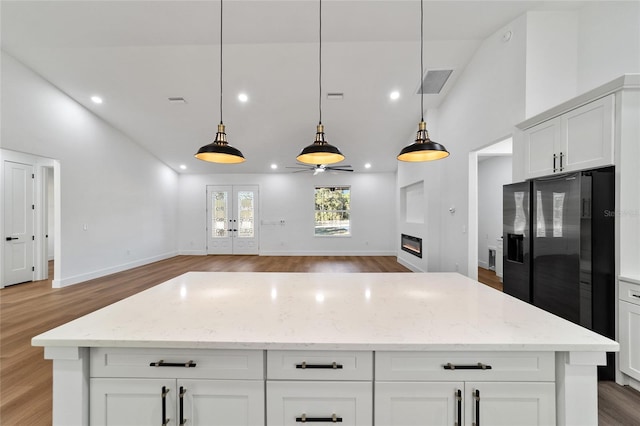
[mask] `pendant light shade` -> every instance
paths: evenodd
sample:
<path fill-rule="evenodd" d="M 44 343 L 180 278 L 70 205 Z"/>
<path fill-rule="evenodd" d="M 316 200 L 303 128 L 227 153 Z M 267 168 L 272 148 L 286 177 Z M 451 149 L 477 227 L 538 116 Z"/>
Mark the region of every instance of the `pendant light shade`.
<path fill-rule="evenodd" d="M 338 148 L 326 142 L 324 132 L 324 127 L 321 123 L 317 125 L 317 130 L 315 140 L 312 144 L 304 148 L 296 158 L 301 163 L 317 165 L 320 164 L 324 165 L 336 163 L 341 161 L 345 158 Z"/>
<path fill-rule="evenodd" d="M 215 139 L 212 143 L 202 146 L 195 155 L 195 157 L 201 160 L 214 163 L 233 164 L 240 163 L 245 161 L 243 154 L 237 149 L 229 145 L 226 140 L 225 127 L 223 123 L 219 123 Z"/>
<path fill-rule="evenodd" d="M 300 153 L 296 158 L 299 162 L 312 165 L 324 165 L 333 164 L 341 161 L 345 158 L 338 148 L 330 144 L 325 140 L 324 127 L 322 123 L 322 36 L 322 0 L 319 0 L 319 121 L 314 142 L 302 149 Z"/>
<path fill-rule="evenodd" d="M 421 162 L 441 159 L 449 156 L 449 153 L 444 146 L 436 142 L 430 141 L 426 127 L 426 123 L 422 120 L 419 124 L 419 129 L 414 143 L 404 147 L 398 156 L 398 160 L 408 162 Z"/>
<path fill-rule="evenodd" d="M 214 163 L 231 164 L 244 163 L 245 159 L 241 151 L 229 145 L 226 139 L 225 127 L 222 118 L 222 91 L 222 73 L 223 69 L 222 64 L 222 44 L 223 2 L 220 0 L 220 121 L 214 141 L 200 148 L 194 156 L 201 160 Z"/>
<path fill-rule="evenodd" d="M 406 162 L 421 162 L 437 160 L 448 157 L 449 153 L 444 146 L 436 142 L 430 140 L 424 119 L 423 113 L 424 109 L 423 100 L 424 96 L 423 44 L 423 0 L 420 1 L 421 11 L 420 31 L 421 35 L 420 56 L 420 72 L 421 84 L 420 88 L 421 100 L 421 119 L 415 142 L 403 148 L 397 157 L 398 160 Z"/>

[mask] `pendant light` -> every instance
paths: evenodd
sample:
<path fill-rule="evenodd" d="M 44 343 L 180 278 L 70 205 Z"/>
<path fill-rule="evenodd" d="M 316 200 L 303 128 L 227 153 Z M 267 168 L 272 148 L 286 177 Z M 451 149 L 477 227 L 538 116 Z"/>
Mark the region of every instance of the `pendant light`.
<path fill-rule="evenodd" d="M 223 1 L 220 0 L 220 121 L 214 141 L 200 148 L 194 156 L 199 159 L 208 162 L 230 164 L 243 163 L 245 159 L 241 151 L 229 145 L 226 138 L 225 127 L 222 118 L 222 91 L 222 73 L 223 69 L 222 64 L 222 59 L 223 11 Z"/>
<path fill-rule="evenodd" d="M 321 47 L 322 41 L 322 0 L 319 3 L 319 92 L 319 122 L 317 126 L 316 134 L 314 142 L 302 149 L 296 160 L 302 163 L 314 165 L 324 165 L 336 163 L 341 161 L 345 158 L 338 148 L 328 143 L 325 138 L 324 129 L 322 122 L 322 51 Z"/>
<path fill-rule="evenodd" d="M 421 100 L 421 119 L 416 137 L 415 142 L 403 148 L 397 158 L 398 160 L 408 162 L 420 162 L 436 160 L 448 157 L 449 153 L 444 146 L 436 142 L 430 140 L 424 119 L 423 110 L 424 112 L 423 100 L 424 96 L 423 77 L 424 72 L 423 65 L 423 0 L 420 1 L 421 9 L 420 32 L 421 36 L 420 53 L 420 78 L 421 84 L 420 88 Z"/>

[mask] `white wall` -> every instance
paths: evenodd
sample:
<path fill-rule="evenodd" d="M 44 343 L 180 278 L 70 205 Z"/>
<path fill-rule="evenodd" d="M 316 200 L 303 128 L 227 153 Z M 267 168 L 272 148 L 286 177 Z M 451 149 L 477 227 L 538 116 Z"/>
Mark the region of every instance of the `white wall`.
<path fill-rule="evenodd" d="M 177 251 L 177 215 L 178 181 L 177 174 L 119 131 L 100 119 L 7 54 L 2 51 L 2 113 L 1 148 L 23 152 L 59 160 L 60 212 L 60 227 L 59 232 L 60 256 L 56 258 L 54 286 L 64 286 L 175 255 Z"/>
<path fill-rule="evenodd" d="M 181 254 L 206 254 L 206 185 L 242 185 L 259 184 L 261 222 L 285 221 L 284 225 L 261 225 L 259 254 L 264 255 L 395 255 L 397 249 L 395 205 L 395 173 L 349 173 L 337 174 L 327 173 L 315 176 L 310 173 L 275 173 L 271 174 L 241 174 L 181 175 L 179 179 L 179 250 Z M 314 237 L 314 190 L 316 186 L 350 185 L 351 189 L 351 224 L 352 236 L 335 238 Z"/>
<path fill-rule="evenodd" d="M 488 37 L 482 44 L 435 115 L 429 110 L 427 124 L 432 139 L 443 144 L 452 153 L 448 158 L 419 166 L 400 164 L 398 170 L 399 188 L 408 175 L 420 175 L 425 181 L 432 182 L 437 191 L 427 195 L 430 215 L 430 228 L 426 237 L 430 240 L 430 249 L 439 252 L 439 259 L 429 271 L 458 271 L 467 275 L 468 257 L 468 174 L 469 152 L 491 144 L 511 135 L 513 124 L 523 120 L 525 107 L 526 17 L 522 16 Z M 511 31 L 512 35 L 508 42 L 502 42 L 505 31 Z M 454 207 L 454 214 L 448 211 Z"/>
<path fill-rule="evenodd" d="M 577 94 L 583 93 L 610 81 L 626 73 L 640 73 L 640 2 L 636 1 L 608 2 L 596 1 L 590 2 L 578 12 L 578 53 Z"/>
<path fill-rule="evenodd" d="M 484 268 L 488 268 L 488 247 L 496 248 L 498 238 L 502 236 L 502 207 L 503 203 L 502 188 L 504 184 L 511 183 L 512 165 L 512 161 L 510 156 L 500 156 L 496 157 L 490 157 L 478 162 L 478 265 Z"/>
<path fill-rule="evenodd" d="M 531 117 L 575 96 L 576 92 L 578 21 L 577 13 L 571 11 L 557 12 L 559 11 L 543 12 L 527 12 L 526 74 L 525 113 L 526 117 Z"/>

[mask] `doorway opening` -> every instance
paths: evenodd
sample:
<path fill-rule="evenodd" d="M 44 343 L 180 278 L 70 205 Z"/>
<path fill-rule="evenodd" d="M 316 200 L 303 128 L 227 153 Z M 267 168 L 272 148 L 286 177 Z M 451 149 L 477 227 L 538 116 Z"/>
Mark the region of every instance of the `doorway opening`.
<path fill-rule="evenodd" d="M 50 271 L 49 262 L 59 261 L 60 198 L 59 171 L 60 163 L 54 159 L 2 149 L 0 153 L 0 162 L 2 166 L 2 182 L 0 186 L 0 208 L 3 218 L 0 222 L 0 232 L 4 238 L 0 247 L 0 256 L 2 263 L 0 278 L 0 288 L 10 285 L 48 279 Z M 54 281 L 59 277 L 53 269 Z"/>
<path fill-rule="evenodd" d="M 475 151 L 469 152 L 469 196 L 468 251 L 468 273 L 470 278 L 478 280 L 478 268 L 489 269 L 489 257 L 491 252 L 495 253 L 495 263 L 493 264 L 497 278 L 501 277 L 502 243 L 502 185 L 512 182 L 513 169 L 512 160 L 512 137 L 507 137 Z"/>

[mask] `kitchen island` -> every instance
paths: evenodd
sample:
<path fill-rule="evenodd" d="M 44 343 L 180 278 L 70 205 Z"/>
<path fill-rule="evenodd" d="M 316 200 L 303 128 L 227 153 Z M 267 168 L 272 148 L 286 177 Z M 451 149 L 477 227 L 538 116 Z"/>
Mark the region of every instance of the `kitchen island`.
<path fill-rule="evenodd" d="M 597 425 L 597 365 L 605 364 L 605 353 L 620 350 L 617 343 L 456 273 L 320 273 L 238 273 L 190 272 L 33 338 L 32 345 L 45 347 L 45 357 L 54 361 L 53 425 L 136 424 L 278 425 L 311 422 L 339 422 L 356 425 L 419 424 L 415 416 L 427 417 L 425 424 L 528 424 Z"/>

